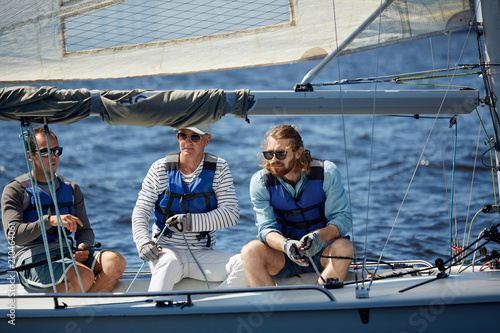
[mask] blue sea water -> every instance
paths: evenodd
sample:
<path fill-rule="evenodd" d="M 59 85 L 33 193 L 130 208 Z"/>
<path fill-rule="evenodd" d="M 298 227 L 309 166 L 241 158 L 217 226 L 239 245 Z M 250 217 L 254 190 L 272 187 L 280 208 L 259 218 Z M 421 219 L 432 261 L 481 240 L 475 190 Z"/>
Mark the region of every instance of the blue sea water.
<path fill-rule="evenodd" d="M 278 124 L 295 124 L 301 132 L 306 147 L 316 157 L 333 161 L 339 166 L 353 212 L 353 237 L 359 256 L 366 252 L 367 258 L 378 258 L 390 235 L 390 239 L 383 255 L 384 260 L 419 258 L 431 261 L 449 256 L 450 224 L 456 229 L 460 243 L 475 213 L 486 204 L 494 202 L 491 171 L 476 157 L 489 149 L 482 142 L 487 138 L 474 111 L 471 115 L 457 117 L 456 131 L 449 128 L 449 118 L 436 119 L 432 118 L 353 116 L 249 116 L 250 124 L 241 119 L 226 117 L 213 125 L 212 140 L 206 150 L 227 159 L 234 178 L 241 214 L 239 225 L 218 232 L 216 248 L 238 253 L 244 244 L 256 237 L 256 228 L 248 191 L 250 176 L 257 171 L 264 133 Z M 51 125 L 64 149 L 59 166 L 60 173 L 80 184 L 86 199 L 87 211 L 98 241 L 106 248 L 116 249 L 126 257 L 128 270 L 136 269 L 141 265 L 131 233 L 131 214 L 144 176 L 152 163 L 166 154 L 177 151 L 178 145 L 172 128 L 158 127 L 111 126 L 96 118 L 89 118 L 71 125 Z M 333 62 L 314 82 L 328 82 L 346 78 L 368 77 L 441 68 L 462 64 L 479 62 L 475 36 L 459 32 L 451 36 L 434 38 L 343 57 Z M 185 75 L 96 81 L 53 83 L 60 88 L 114 89 L 123 90 L 139 88 L 160 90 L 220 88 L 230 90 L 245 88 L 255 90 L 291 90 L 317 62 Z M 18 122 L 1 122 L 0 191 L 13 178 L 26 171 L 26 167 Z M 489 215 L 479 214 L 472 226 L 472 239 L 482 230 L 497 222 Z M 345 86 L 341 89 L 435 89 L 391 84 Z M 482 80 L 478 75 L 454 78 L 451 85 L 463 85 L 480 89 Z M 4 237 L 0 235 L 0 270 L 6 269 L 8 246 Z M 492 135 L 488 110 L 481 110 L 487 131 Z M 455 135 L 457 150 L 455 160 L 453 150 Z M 489 154 L 483 162 L 490 165 Z"/>

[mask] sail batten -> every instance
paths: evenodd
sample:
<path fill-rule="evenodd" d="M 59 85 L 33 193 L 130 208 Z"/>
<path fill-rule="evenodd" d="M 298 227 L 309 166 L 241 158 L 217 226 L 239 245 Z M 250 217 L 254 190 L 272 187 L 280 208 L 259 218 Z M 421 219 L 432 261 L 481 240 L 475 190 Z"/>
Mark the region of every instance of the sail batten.
<path fill-rule="evenodd" d="M 320 58 L 332 52 L 368 18 L 380 5 L 380 0 L 334 1 L 328 0 L 273 0 L 193 1 L 118 0 L 102 1 L 17 0 L 9 2 L 0 15 L 0 84 L 87 80 L 190 73 L 291 63 Z M 375 21 L 341 53 L 346 54 L 433 35 L 466 29 L 472 16 L 469 0 L 395 0 L 383 13 L 381 22 Z"/>

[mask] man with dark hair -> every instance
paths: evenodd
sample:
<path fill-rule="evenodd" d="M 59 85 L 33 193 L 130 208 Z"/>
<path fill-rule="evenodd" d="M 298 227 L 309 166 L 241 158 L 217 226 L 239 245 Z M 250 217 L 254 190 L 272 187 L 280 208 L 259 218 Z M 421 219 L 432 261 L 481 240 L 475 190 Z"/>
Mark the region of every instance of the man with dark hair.
<path fill-rule="evenodd" d="M 56 284 L 56 292 L 68 292 L 72 293 L 87 292 L 111 292 L 125 269 L 126 261 L 118 252 L 107 250 L 99 251 L 93 248 L 87 249 L 94 245 L 94 234 L 87 216 L 83 195 L 79 186 L 74 182 L 56 174 L 60 156 L 63 150 L 59 145 L 56 135 L 47 127 L 48 141 L 44 127 L 37 127 L 28 139 L 27 157 L 33 166 L 32 172 L 20 176 L 10 182 L 4 189 L 1 202 L 2 212 L 2 221 L 5 233 L 10 242 L 15 244 L 16 258 L 16 267 L 44 260 L 46 256 L 44 241 L 46 241 L 50 252 L 50 257 L 60 255 L 60 236 L 64 250 L 64 259 L 52 261 L 51 268 L 46 264 L 20 271 L 19 278 L 22 285 L 30 292 L 51 292 Z M 68 247 L 63 234 L 58 231 L 58 217 L 50 188 L 54 189 L 61 224 L 69 238 L 74 233 L 76 244 L 76 253 Z M 43 216 L 39 217 L 37 209 L 37 201 L 39 202 Z M 42 234 L 42 224 L 46 232 L 46 238 Z"/>
<path fill-rule="evenodd" d="M 309 151 L 305 150 L 301 136 L 294 125 L 281 125 L 268 132 L 264 143 L 263 162 L 264 169 L 254 174 L 250 184 L 250 194 L 258 228 L 258 240 L 252 241 L 243 247 L 241 254 L 248 283 L 251 287 L 275 285 L 273 277 L 290 277 L 313 271 L 315 266 L 322 272 L 316 283 L 321 284 L 329 278 L 337 278 L 341 281 L 345 280 L 351 260 L 334 258 L 336 257 L 353 258 L 353 247 L 348 238 L 344 237 L 351 227 L 352 221 L 347 198 L 341 182 L 341 177 L 335 163 L 312 158 Z"/>

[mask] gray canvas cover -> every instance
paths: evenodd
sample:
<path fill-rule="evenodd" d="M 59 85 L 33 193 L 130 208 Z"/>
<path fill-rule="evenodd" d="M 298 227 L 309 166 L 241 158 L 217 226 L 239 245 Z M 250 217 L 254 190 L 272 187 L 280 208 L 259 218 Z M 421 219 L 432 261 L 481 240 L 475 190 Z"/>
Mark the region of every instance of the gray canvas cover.
<path fill-rule="evenodd" d="M 44 123 L 44 116 L 48 124 L 66 124 L 76 122 L 92 115 L 99 115 L 103 121 L 112 125 L 159 126 L 168 126 L 176 128 L 214 123 L 226 114 L 230 114 L 246 119 L 246 114 L 249 90 L 236 90 L 229 103 L 226 99 L 226 91 L 217 89 L 185 91 L 181 90 L 163 91 L 151 93 L 145 90 L 117 91 L 113 90 L 93 91 L 85 89 L 58 89 L 54 87 L 46 87 L 19 86 L 0 88 L 0 120 L 7 121 L 20 121 L 24 119 L 34 123 Z"/>

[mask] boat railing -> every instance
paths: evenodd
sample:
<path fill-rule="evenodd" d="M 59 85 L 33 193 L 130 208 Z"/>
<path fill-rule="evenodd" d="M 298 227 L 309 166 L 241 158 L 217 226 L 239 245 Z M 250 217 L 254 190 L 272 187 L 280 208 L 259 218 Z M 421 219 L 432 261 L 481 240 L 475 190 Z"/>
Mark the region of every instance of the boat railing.
<path fill-rule="evenodd" d="M 94 298 L 103 300 L 105 299 L 109 300 L 119 298 L 125 298 L 137 300 L 140 299 L 145 302 L 156 302 L 156 306 L 171 306 L 175 302 L 168 297 L 176 297 L 176 303 L 181 303 L 177 300 L 179 296 L 186 297 L 186 301 L 182 302 L 183 306 L 191 306 L 193 301 L 193 296 L 203 295 L 206 296 L 218 296 L 228 294 L 234 295 L 239 294 L 266 293 L 289 291 L 296 291 L 309 290 L 321 293 L 326 297 L 328 301 L 336 301 L 335 297 L 326 289 L 322 286 L 316 285 L 305 285 L 301 286 L 280 286 L 234 289 L 200 290 L 185 290 L 162 292 L 142 292 L 120 293 L 65 293 L 23 294 L 14 296 L 18 299 L 53 298 L 55 308 L 64 308 L 67 306 L 61 300 L 71 298 L 77 299 Z M 9 297 L 9 295 L 0 295 L 0 299 Z"/>

